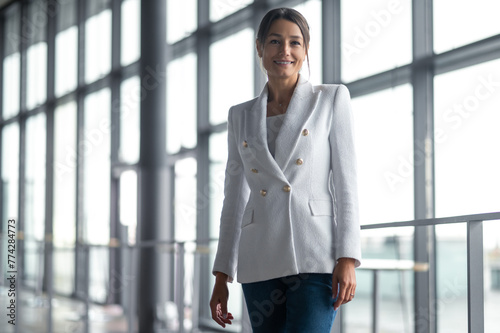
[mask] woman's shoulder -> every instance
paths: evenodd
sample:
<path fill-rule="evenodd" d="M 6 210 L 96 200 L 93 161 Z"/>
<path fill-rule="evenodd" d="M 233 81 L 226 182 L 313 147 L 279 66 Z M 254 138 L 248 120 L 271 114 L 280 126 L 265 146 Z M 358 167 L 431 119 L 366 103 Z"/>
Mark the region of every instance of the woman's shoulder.
<path fill-rule="evenodd" d="M 348 91 L 347 87 L 343 84 L 322 84 L 318 85 L 314 85 L 313 88 L 315 91 L 319 91 L 330 94 L 334 94 L 344 92 L 348 92 Z"/>
<path fill-rule="evenodd" d="M 251 109 L 258 99 L 258 97 L 256 97 L 252 99 L 238 104 L 233 105 L 231 108 L 231 110 L 238 111 L 249 109 Z"/>

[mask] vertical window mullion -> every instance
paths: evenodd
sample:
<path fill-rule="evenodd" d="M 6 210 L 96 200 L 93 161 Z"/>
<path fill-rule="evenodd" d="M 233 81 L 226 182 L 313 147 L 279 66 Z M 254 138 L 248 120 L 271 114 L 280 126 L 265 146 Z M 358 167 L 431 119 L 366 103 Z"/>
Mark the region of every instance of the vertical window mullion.
<path fill-rule="evenodd" d="M 55 92 L 55 41 L 57 17 L 59 7 L 58 3 L 53 3 L 53 15 L 48 16 L 46 36 L 47 44 L 47 90 L 46 94 L 47 98 L 46 119 L 46 141 L 45 188 L 45 244 L 44 265 L 45 271 L 43 285 L 43 289 L 47 291 L 49 299 L 53 294 L 53 242 L 53 225 L 54 177 L 54 114 L 55 102 L 54 98 Z M 51 332 L 53 330 L 52 323 L 52 307 L 50 306 L 48 310 L 47 321 L 47 331 Z M 51 5 L 48 2 L 47 6 Z"/>
<path fill-rule="evenodd" d="M 323 40 L 322 75 L 322 81 L 325 83 L 341 83 L 341 19 L 340 14 L 341 0 L 322 0 L 322 23 L 323 32 L 322 36 Z"/>
<path fill-rule="evenodd" d="M 206 29 L 198 29 L 196 33 L 197 73 L 197 124 L 198 133 L 197 146 L 197 205 L 207 202 L 204 196 L 204 186 L 209 183 L 209 168 L 210 164 L 208 151 L 209 147 L 208 142 L 211 133 L 200 133 L 200 129 L 205 128 L 209 128 L 209 84 L 210 80 L 209 75 L 210 61 L 209 57 L 210 37 Z M 199 287 L 199 304 L 208 304 L 209 300 L 208 295 L 210 287 L 208 282 L 209 280 L 210 264 L 208 256 L 200 256 L 199 264 L 197 268 L 200 272 Z M 202 207 L 197 207 L 197 239 L 208 239 L 210 235 L 210 209 L 208 204 L 202 204 Z M 209 9 L 210 5 L 209 1 L 202 0 L 198 0 L 198 27 L 205 27 L 209 22 Z M 209 316 L 206 307 L 200 305 L 198 316 L 202 318 Z M 198 244 L 209 246 L 208 242 L 205 244 Z"/>
<path fill-rule="evenodd" d="M 87 17 L 87 8 L 85 0 L 77 0 L 77 6 L 78 46 L 77 91 L 76 95 L 77 109 L 76 152 L 76 215 L 75 238 L 76 242 L 75 247 L 75 295 L 85 291 L 84 281 L 85 271 L 84 265 L 85 263 L 84 252 L 80 245 L 84 242 L 83 237 L 83 222 L 84 218 L 83 209 L 83 159 L 82 148 L 80 144 L 83 138 L 84 100 L 84 93 L 86 89 L 83 89 L 85 82 L 85 21 Z"/>
<path fill-rule="evenodd" d="M 121 72 L 121 35 L 120 31 L 121 23 L 121 0 L 112 0 L 112 15 L 111 40 L 112 44 L 111 53 L 111 106 L 111 125 L 110 129 L 111 133 L 110 170 L 110 210 L 109 214 L 110 218 L 109 234 L 110 242 L 116 240 L 120 243 L 119 215 L 118 211 L 119 193 L 119 176 L 114 171 L 112 167 L 118 163 L 118 155 L 120 135 L 120 96 Z M 117 249 L 110 248 L 108 283 L 112 285 L 113 273 L 121 271 L 120 262 L 120 257 Z M 110 293 L 108 296 L 111 302 L 119 302 L 120 296 L 116 293 Z"/>
<path fill-rule="evenodd" d="M 414 154 L 424 153 L 425 163 L 414 163 L 415 219 L 434 218 L 434 157 L 433 142 L 434 138 L 433 127 L 433 75 L 431 66 L 433 54 L 432 35 L 432 0 L 414 0 L 412 8 L 413 24 L 413 55 L 412 74 L 414 113 Z M 428 315 L 426 331 L 433 333 L 437 330 L 436 302 L 431 301 L 436 299 L 436 284 L 435 245 L 434 227 L 415 227 L 414 238 L 414 262 L 429 262 L 429 270 L 427 274 L 415 273 L 415 282 L 414 291 L 415 309 L 421 309 L 421 315 Z M 420 320 L 416 318 L 415 325 L 419 325 Z"/>
<path fill-rule="evenodd" d="M 20 274 L 21 280 L 25 280 L 24 269 L 25 248 L 24 233 L 25 210 L 23 206 L 25 202 L 25 179 L 26 139 L 26 135 L 25 131 L 26 127 L 26 82 L 27 72 L 26 68 L 27 62 L 26 58 L 27 54 L 27 46 L 29 42 L 29 38 L 24 34 L 22 22 L 29 22 L 28 9 L 29 5 L 27 1 L 21 1 L 21 12 L 20 31 L 21 35 L 19 49 L 20 47 L 20 84 L 19 105 L 20 105 L 18 117 L 19 121 L 19 146 L 18 199 L 17 205 L 18 213 L 18 236 L 20 240 L 18 248 L 18 266 L 21 270 Z M 18 322 L 22 322 L 22 318 L 17 318 Z"/>

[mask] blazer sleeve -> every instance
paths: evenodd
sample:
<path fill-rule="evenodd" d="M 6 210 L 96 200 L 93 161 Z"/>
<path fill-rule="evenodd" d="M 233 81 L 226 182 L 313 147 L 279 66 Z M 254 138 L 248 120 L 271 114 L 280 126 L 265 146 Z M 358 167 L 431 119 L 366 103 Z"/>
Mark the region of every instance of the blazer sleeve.
<path fill-rule="evenodd" d="M 234 132 L 233 119 L 233 108 L 230 108 L 228 116 L 228 158 L 225 173 L 224 198 L 220 222 L 219 239 L 218 246 L 212 273 L 221 272 L 227 274 L 231 283 L 234 279 L 236 274 L 239 243 L 241 232 L 241 223 L 244 210 L 249 197 L 250 190 L 245 177 L 244 172 L 243 164 L 238 147 L 237 137 Z"/>
<path fill-rule="evenodd" d="M 340 85 L 337 89 L 333 103 L 332 121 L 329 135 L 331 154 L 331 167 L 332 171 L 331 184 L 334 197 L 334 213 L 336 225 L 334 238 L 335 261 L 342 257 L 355 258 L 357 267 L 361 264 L 360 228 L 358 207 L 357 174 L 356 157 L 354 143 L 354 136 L 353 121 L 349 91 L 344 85 Z"/>

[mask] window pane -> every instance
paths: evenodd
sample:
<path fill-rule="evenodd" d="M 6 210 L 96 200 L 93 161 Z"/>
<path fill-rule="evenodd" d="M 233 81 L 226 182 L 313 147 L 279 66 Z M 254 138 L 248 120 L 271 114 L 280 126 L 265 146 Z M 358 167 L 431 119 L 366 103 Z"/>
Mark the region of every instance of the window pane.
<path fill-rule="evenodd" d="M 40 268 L 43 262 L 43 245 L 39 242 L 44 240 L 45 224 L 45 189 L 46 135 L 46 118 L 44 112 L 28 118 L 26 124 L 26 140 L 25 189 L 24 207 L 25 215 L 24 233 L 25 237 L 25 267 L 24 272 L 27 285 L 33 287 L 37 287 L 37 281 L 42 278 Z"/>
<path fill-rule="evenodd" d="M 19 225 L 18 204 L 19 151 L 19 127 L 18 123 L 13 123 L 3 127 L 1 134 L 2 136 L 2 153 L 1 157 L 2 161 L 1 178 L 2 203 L 1 218 L 2 230 L 8 230 L 8 220 L 13 218 L 16 222 L 16 231 Z M 2 236 L 1 249 L 2 253 L 7 253 L 7 242 L 2 238 L 7 236 L 7 231 L 3 237 Z M 6 276 L 7 266 L 6 264 L 0 267 L 0 271 L 4 277 Z M 17 250 L 15 255 L 17 255 Z"/>
<path fill-rule="evenodd" d="M 7 219 L 14 218 L 17 222 L 18 214 L 18 198 L 19 156 L 19 127 L 18 123 L 13 123 L 4 127 L 2 131 L 2 168 L 1 172 L 3 192 L 3 212 L 4 216 L 3 221 L 7 221 Z M 2 229 L 7 231 L 7 228 Z"/>
<path fill-rule="evenodd" d="M 86 30 L 85 35 L 85 79 L 88 84 L 107 74 L 111 68 L 111 9 L 104 9 L 87 19 L 85 27 Z M 91 3 L 94 3 L 98 0 L 95 0 Z"/>
<path fill-rule="evenodd" d="M 500 2 L 488 0 L 477 0 L 473 2 L 466 0 L 434 0 L 433 4 L 434 22 L 433 20 L 434 36 L 434 49 L 436 53 L 447 51 L 494 35 L 500 33 L 500 26 L 498 18 L 498 14 L 500 11 Z"/>
<path fill-rule="evenodd" d="M 26 179 L 25 184 L 25 226 L 24 231 L 26 239 L 35 239 L 40 241 L 44 239 L 45 221 L 45 189 L 46 137 L 46 118 L 44 113 L 39 114 L 28 118 L 26 125 L 26 154 L 25 175 Z"/>
<path fill-rule="evenodd" d="M 55 90 L 56 96 L 60 96 L 75 89 L 77 85 L 77 52 L 78 28 L 73 26 L 57 34 L 56 39 L 56 57 Z"/>
<path fill-rule="evenodd" d="M 436 304 L 437 310 L 438 333 L 455 332 L 467 332 L 467 243 L 467 232 L 465 223 L 460 223 L 451 225 L 439 225 L 435 226 L 436 234 L 437 296 Z"/>
<path fill-rule="evenodd" d="M 253 2 L 253 0 L 210 0 L 210 21 L 217 21 L 245 7 Z"/>
<path fill-rule="evenodd" d="M 27 99 L 26 104 L 28 109 L 31 109 L 45 102 L 46 94 L 47 53 L 47 46 L 46 42 L 40 42 L 29 47 L 27 51 Z"/>
<path fill-rule="evenodd" d="M 322 15 L 321 0 L 310 0 L 294 8 L 301 13 L 305 17 L 309 24 L 311 37 L 308 57 L 309 59 L 311 72 L 309 73 L 306 61 L 304 63 L 301 72 L 307 78 L 314 84 L 321 84 L 322 82 Z"/>
<path fill-rule="evenodd" d="M 412 22 L 411 11 L 412 5 L 410 0 L 393 1 L 381 0 L 361 0 L 357 1 L 342 1 L 342 27 L 341 31 L 342 45 L 342 80 L 348 82 L 410 63 L 412 57 Z"/>
<path fill-rule="evenodd" d="M 496 328 L 500 327 L 500 316 L 496 315 L 500 312 L 500 220 L 496 220 L 492 221 L 485 221 L 483 225 L 484 249 L 484 288 L 485 296 L 484 294 L 485 324 L 485 332 L 494 332 Z"/>
<path fill-rule="evenodd" d="M 500 155 L 496 152 L 500 151 L 500 132 L 497 127 L 500 122 L 500 59 L 444 74 L 435 77 L 434 84 L 435 89 L 434 98 L 435 115 L 434 119 L 435 129 L 435 173 L 436 217 L 482 213 L 500 211 Z"/>
<path fill-rule="evenodd" d="M 47 11 L 45 2 L 39 1 L 35 1 L 28 6 L 28 19 L 32 25 L 33 32 L 28 35 L 27 64 L 26 101 L 27 108 L 31 109 L 41 104 L 46 100 L 47 86 L 47 45 L 46 41 L 47 15 Z"/>
<path fill-rule="evenodd" d="M 197 99 L 196 90 L 197 78 L 196 80 L 197 57 L 193 52 L 183 57 L 170 62 L 167 67 L 167 113 L 166 122 L 167 134 L 166 138 L 167 152 L 172 154 L 178 152 L 182 147 L 187 148 L 195 148 L 197 141 Z"/>
<path fill-rule="evenodd" d="M 77 107 L 75 101 L 56 107 L 54 118 L 54 184 L 53 217 L 53 241 L 55 249 L 54 256 L 54 289 L 58 292 L 68 295 L 73 292 L 75 263 L 75 259 L 73 251 L 66 248 L 74 248 L 75 244 L 76 220 L 76 168 L 77 164 L 76 143 L 76 121 Z"/>
<path fill-rule="evenodd" d="M 76 25 L 76 5 L 75 0 L 69 0 L 59 4 L 59 14 L 57 17 L 57 31 L 55 45 L 56 50 L 55 61 L 55 92 L 56 96 L 60 96 L 75 89 L 77 85 L 77 67 L 78 45 L 78 29 Z"/>
<path fill-rule="evenodd" d="M 122 4 L 121 33 L 121 63 L 123 67 L 138 60 L 140 56 L 140 4 L 139 0 L 125 0 Z"/>
<path fill-rule="evenodd" d="M 196 240 L 196 219 L 197 215 L 196 204 L 196 194 L 197 190 L 196 175 L 197 166 L 196 159 L 192 158 L 186 158 L 188 159 L 179 160 L 175 165 L 175 241 L 181 241 Z"/>
<path fill-rule="evenodd" d="M 210 180 L 206 190 L 203 194 L 203 198 L 202 202 L 210 201 L 210 238 L 218 238 L 221 213 L 224 196 L 224 190 L 225 170 L 228 152 L 227 149 L 227 131 L 220 133 L 215 133 L 210 136 L 209 147 L 210 171 Z"/>
<path fill-rule="evenodd" d="M 19 38 L 8 38 L 8 36 L 19 36 L 19 24 L 20 18 L 18 6 L 14 5 L 6 9 L 4 26 L 6 31 L 1 32 L 4 36 L 3 75 L 3 110 L 2 115 L 4 119 L 14 116 L 19 112 L 20 88 L 20 67 Z"/>
<path fill-rule="evenodd" d="M 409 220 L 414 218 L 413 197 L 413 120 L 412 90 L 411 85 L 405 85 L 353 99 L 352 104 L 354 115 L 355 135 L 357 154 L 360 213 L 361 224 L 367 224 L 396 221 Z"/>
<path fill-rule="evenodd" d="M 172 44 L 186 37 L 196 30 L 197 26 L 197 0 L 167 0 L 167 43 Z M 182 12 L 182 16 L 178 14 Z"/>
<path fill-rule="evenodd" d="M 110 212 L 110 90 L 107 88 L 89 95 L 85 98 L 84 127 L 84 138 L 79 144 L 81 153 L 84 157 L 84 237 L 85 241 L 95 244 L 107 244 L 109 240 Z"/>
<path fill-rule="evenodd" d="M 20 83 L 20 53 L 15 53 L 6 57 L 3 62 L 4 75 L 3 80 L 3 118 L 9 118 L 16 115 L 19 111 Z"/>
<path fill-rule="evenodd" d="M 254 82 L 255 42 L 255 37 L 252 29 L 248 28 L 214 43 L 210 47 L 210 89 L 210 123 L 215 125 L 226 121 L 229 108 L 233 105 L 241 103 L 254 97 Z M 234 84 L 236 79 L 239 84 Z"/>
<path fill-rule="evenodd" d="M 72 247 L 75 243 L 75 222 L 76 212 L 75 208 L 76 200 L 76 169 L 77 165 L 76 140 L 76 117 L 77 107 L 75 101 L 56 107 L 54 118 L 54 179 L 53 236 L 54 246 L 59 247 Z"/>
<path fill-rule="evenodd" d="M 121 89 L 121 97 L 120 138 L 119 157 L 121 161 L 132 164 L 137 163 L 139 159 L 140 129 L 140 104 L 141 92 L 140 81 L 138 77 L 133 77 L 122 82 Z"/>
<path fill-rule="evenodd" d="M 121 225 L 127 228 L 128 239 L 123 240 L 129 244 L 136 244 L 137 212 L 137 175 L 136 171 L 129 170 L 122 173 L 120 177 L 120 219 Z"/>

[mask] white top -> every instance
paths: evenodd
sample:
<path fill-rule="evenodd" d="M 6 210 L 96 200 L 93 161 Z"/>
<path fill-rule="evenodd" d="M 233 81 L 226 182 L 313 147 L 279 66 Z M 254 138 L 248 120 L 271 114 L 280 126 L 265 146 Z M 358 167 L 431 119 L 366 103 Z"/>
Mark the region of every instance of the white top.
<path fill-rule="evenodd" d="M 287 113 L 283 114 L 272 116 L 266 118 L 267 136 L 268 147 L 270 152 L 273 157 L 275 157 L 275 147 L 276 137 L 277 137 L 284 120 L 285 114 Z"/>

